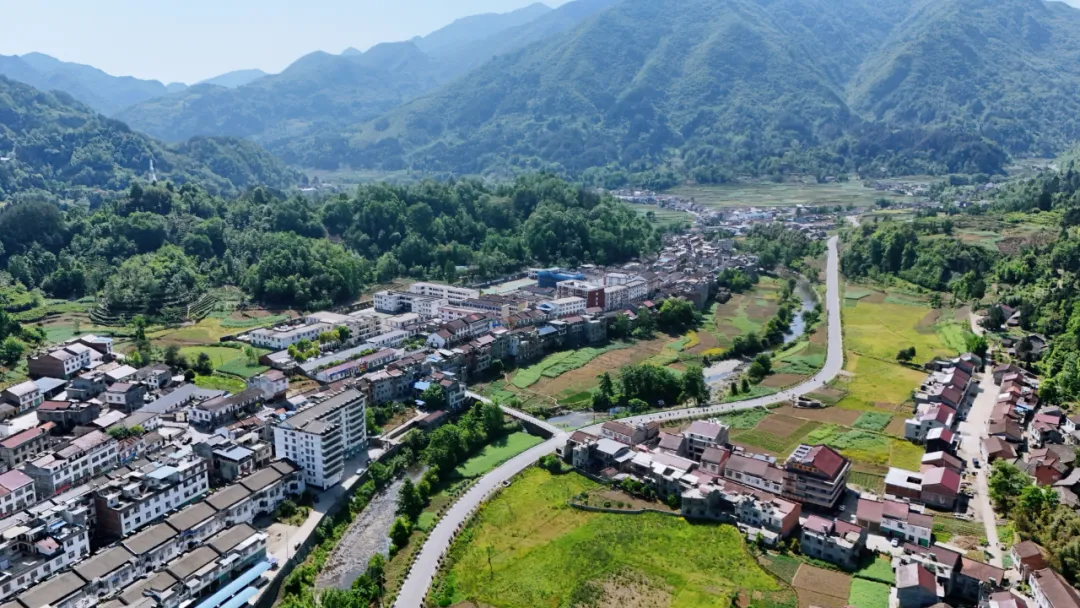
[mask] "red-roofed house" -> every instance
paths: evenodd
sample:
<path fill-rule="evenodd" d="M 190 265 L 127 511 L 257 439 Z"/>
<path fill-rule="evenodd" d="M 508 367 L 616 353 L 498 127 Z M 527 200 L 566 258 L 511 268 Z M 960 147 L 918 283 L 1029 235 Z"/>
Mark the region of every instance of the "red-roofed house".
<path fill-rule="evenodd" d="M 784 486 L 783 495 L 789 499 L 826 508 L 833 508 L 845 492 L 850 471 L 850 461 L 830 447 L 822 445 L 813 446 L 802 444 L 795 449 L 784 464 Z"/>
<path fill-rule="evenodd" d="M 1010 554 L 1014 567 L 1021 576 L 1021 580 L 1026 580 L 1033 572 L 1047 568 L 1046 557 L 1041 546 L 1029 540 L 1015 544 L 1012 548 Z"/>
<path fill-rule="evenodd" d="M 909 543 L 929 548 L 932 535 L 933 521 L 931 516 L 916 510 L 908 503 L 888 499 L 880 501 L 861 498 L 858 503 L 856 518 L 858 525 L 867 527 L 871 532 L 880 533 L 891 538 L 899 538 Z"/>
<path fill-rule="evenodd" d="M 926 439 L 928 433 L 931 429 L 940 428 L 951 429 L 955 421 L 956 409 L 940 403 L 922 403 L 918 408 L 915 416 L 905 421 L 905 438 L 918 443 L 923 443 Z"/>
<path fill-rule="evenodd" d="M 1036 608 L 1080 608 L 1080 592 L 1066 581 L 1060 574 L 1049 568 L 1033 572 L 1028 580 Z"/>
<path fill-rule="evenodd" d="M 945 509 L 950 509 L 954 506 L 959 493 L 961 479 L 959 474 L 954 471 L 944 467 L 934 467 L 922 472 L 923 480 L 921 490 L 920 499 L 926 504 Z"/>

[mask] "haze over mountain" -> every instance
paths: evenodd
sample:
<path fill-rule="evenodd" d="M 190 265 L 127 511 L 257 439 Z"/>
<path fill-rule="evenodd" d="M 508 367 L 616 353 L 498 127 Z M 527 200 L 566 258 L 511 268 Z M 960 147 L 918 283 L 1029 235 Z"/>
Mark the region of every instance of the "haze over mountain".
<path fill-rule="evenodd" d="M 143 80 L 132 77 L 116 77 L 91 66 L 61 61 L 48 55 L 37 53 L 31 53 L 19 56 L 0 56 L 0 74 L 43 90 L 58 90 L 66 92 L 101 113 L 110 114 L 145 100 L 169 94 L 168 86 L 156 80 Z"/>
<path fill-rule="evenodd" d="M 43 191 L 70 196 L 77 194 L 126 189 L 134 178 L 147 182 L 153 175 L 181 184 L 193 180 L 212 192 L 233 193 L 256 184 L 284 187 L 297 183 L 300 176 L 253 142 L 232 138 L 198 138 L 176 145 L 167 145 L 132 130 L 122 123 L 96 113 L 64 93 L 47 93 L 0 76 L 0 201 L 17 192 Z"/>
<path fill-rule="evenodd" d="M 221 86 L 227 88 L 236 88 L 268 75 L 267 73 L 260 69 L 245 69 L 243 70 L 236 70 L 202 81 L 197 84 L 204 84 Z"/>
<path fill-rule="evenodd" d="M 339 56 L 319 51 L 300 58 L 280 74 L 264 77 L 233 90 L 197 85 L 180 94 L 148 100 L 115 114 L 134 128 L 172 142 L 198 135 L 227 135 L 253 138 L 292 163 L 304 166 L 337 167 L 341 162 L 335 159 L 344 143 L 338 135 L 340 129 L 368 121 L 452 80 L 496 54 L 512 51 L 530 42 L 564 32 L 592 14 L 606 8 L 617 0 L 578 0 L 552 10 L 540 4 L 506 14 L 477 16 L 482 26 L 475 29 L 465 28 L 460 20 L 419 40 L 380 44 L 364 52 L 349 48 Z M 437 50 L 437 55 L 425 53 L 420 46 Z"/>
<path fill-rule="evenodd" d="M 1017 154 L 1047 154 L 1080 136 L 1077 92 L 1080 88 L 1080 12 L 1058 2 L 1032 0 L 625 0 L 570 31 L 493 60 L 464 78 L 347 132 L 348 152 L 339 152 L 353 167 L 503 174 L 541 166 L 578 173 L 611 164 L 637 172 L 661 165 L 680 167 L 702 179 L 723 179 L 711 167 L 759 174 L 790 170 L 826 171 L 885 166 L 898 171 L 997 171 L 1006 160 L 1002 148 Z"/>

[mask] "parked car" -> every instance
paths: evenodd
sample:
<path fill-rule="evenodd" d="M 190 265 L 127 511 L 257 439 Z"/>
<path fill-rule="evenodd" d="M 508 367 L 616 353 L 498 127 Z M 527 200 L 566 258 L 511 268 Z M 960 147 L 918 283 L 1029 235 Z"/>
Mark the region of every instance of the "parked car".
<path fill-rule="evenodd" d="M 890 543 L 893 548 L 898 548 L 899 546 L 899 539 L 895 538 L 893 538 Z"/>
<path fill-rule="evenodd" d="M 972 462 L 975 468 L 981 468 L 981 460 L 978 458 L 974 458 Z"/>

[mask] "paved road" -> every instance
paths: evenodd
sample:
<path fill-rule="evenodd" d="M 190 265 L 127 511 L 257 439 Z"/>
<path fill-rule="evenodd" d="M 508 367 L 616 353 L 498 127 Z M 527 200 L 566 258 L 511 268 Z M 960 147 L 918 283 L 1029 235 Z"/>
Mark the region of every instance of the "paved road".
<path fill-rule="evenodd" d="M 422 606 L 441 559 L 451 544 L 456 531 L 486 499 L 491 492 L 542 457 L 553 452 L 567 440 L 565 433 L 527 415 L 504 407 L 509 414 L 520 419 L 528 419 L 555 430 L 553 437 L 510 460 L 483 477 L 447 511 L 428 537 L 406 580 L 394 605 L 395 608 L 418 608 Z M 765 406 L 790 400 L 821 388 L 835 377 L 843 368 L 843 351 L 839 288 L 838 237 L 832 237 L 828 243 L 827 282 L 826 305 L 828 312 L 828 345 L 826 362 L 822 370 L 806 382 L 792 389 L 766 397 L 728 404 L 711 405 L 699 408 L 687 408 L 632 417 L 624 420 L 632 423 L 656 420 L 675 420 Z"/>
<path fill-rule="evenodd" d="M 989 420 L 999 392 L 999 387 L 995 384 L 992 373 L 987 371 L 980 381 L 977 394 L 969 411 L 966 420 L 959 425 L 963 437 L 960 449 L 961 455 L 971 464 L 976 457 L 982 459 L 980 445 L 982 439 L 987 436 Z M 1002 567 L 1002 552 L 1000 548 L 996 525 L 996 516 L 990 500 L 987 477 L 989 468 L 985 460 L 980 468 L 974 469 L 976 477 L 972 506 L 978 513 L 984 524 L 985 534 L 989 544 L 988 551 L 991 556 L 990 562 L 995 566 Z"/>

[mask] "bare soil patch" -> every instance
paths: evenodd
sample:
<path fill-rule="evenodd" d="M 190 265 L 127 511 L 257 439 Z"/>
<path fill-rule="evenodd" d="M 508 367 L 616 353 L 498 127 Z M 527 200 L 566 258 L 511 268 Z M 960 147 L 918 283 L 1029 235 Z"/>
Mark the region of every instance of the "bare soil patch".
<path fill-rule="evenodd" d="M 933 309 L 925 314 L 916 325 L 916 331 L 923 333 L 932 333 L 941 316 L 941 311 L 938 309 Z"/>
<path fill-rule="evenodd" d="M 899 437 L 903 437 L 905 432 L 905 419 L 901 416 L 895 416 L 884 429 L 885 434 Z"/>
<path fill-rule="evenodd" d="M 804 420 L 790 416 L 773 414 L 761 420 L 754 429 L 779 437 L 788 437 L 805 423 Z"/>
<path fill-rule="evenodd" d="M 798 595 L 800 608 L 806 608 L 810 606 L 818 606 L 822 608 L 843 608 L 847 605 L 851 584 L 851 576 L 846 574 L 803 564 L 799 569 L 792 583 Z"/>
<path fill-rule="evenodd" d="M 861 414 L 861 412 L 852 410 L 847 410 L 835 408 L 811 409 L 800 409 L 787 405 L 772 410 L 775 415 L 789 416 L 807 420 L 837 424 L 850 427 Z"/>
<path fill-rule="evenodd" d="M 887 297 L 886 293 L 878 291 L 873 291 L 870 295 L 860 299 L 859 302 L 864 302 L 870 304 L 880 304 L 884 303 Z"/>
<path fill-rule="evenodd" d="M 809 376 L 794 374 L 786 374 L 781 373 L 768 376 L 761 383 L 762 386 L 773 388 L 781 388 L 788 387 L 806 380 Z"/>

